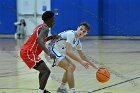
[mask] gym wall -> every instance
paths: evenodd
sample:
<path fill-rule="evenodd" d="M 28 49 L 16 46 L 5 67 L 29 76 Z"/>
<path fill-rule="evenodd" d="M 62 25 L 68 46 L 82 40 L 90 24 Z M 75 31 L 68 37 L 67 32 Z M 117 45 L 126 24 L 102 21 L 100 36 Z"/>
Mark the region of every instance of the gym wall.
<path fill-rule="evenodd" d="M 0 34 L 14 34 L 16 31 L 16 27 L 14 25 L 14 21 L 15 23 L 17 19 L 16 12 L 16 0 L 0 0 Z"/>
<path fill-rule="evenodd" d="M 65 30 L 72 29 L 76 30 L 79 23 L 84 21 L 89 22 L 91 26 L 91 30 L 88 35 L 91 36 L 139 36 L 140 34 L 140 30 L 139 32 L 140 26 L 139 27 L 140 21 L 140 1 L 138 0 L 51 0 L 51 10 L 58 10 L 58 15 L 56 15 L 56 19 L 54 27 L 52 29 L 52 33 L 54 33 L 56 34 L 60 32 Z M 16 0 L 0 0 L 1 1 L 0 6 L 0 34 L 13 34 L 16 32 L 16 28 L 13 23 L 17 21 Z M 41 21 L 38 22 L 41 23 Z M 28 33 L 31 34 L 31 32 Z M 32 28 L 34 27 L 29 27 Z"/>
<path fill-rule="evenodd" d="M 99 12 L 102 12 L 102 16 L 103 20 L 101 21 L 102 23 L 101 28 L 102 26 L 102 35 L 113 36 L 139 36 L 140 34 L 140 25 L 139 27 L 140 21 L 140 0 L 102 0 L 102 11 Z"/>

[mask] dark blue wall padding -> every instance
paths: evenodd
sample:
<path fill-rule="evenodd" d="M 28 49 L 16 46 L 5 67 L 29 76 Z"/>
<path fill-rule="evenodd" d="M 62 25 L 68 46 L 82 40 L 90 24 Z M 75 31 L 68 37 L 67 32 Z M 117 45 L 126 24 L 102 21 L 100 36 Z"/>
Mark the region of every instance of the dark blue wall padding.
<path fill-rule="evenodd" d="M 51 7 L 52 5 L 51 9 L 54 10 L 54 9 L 58 9 L 58 16 L 57 14 L 56 19 L 54 27 L 52 29 L 52 33 L 58 34 L 60 32 L 71 29 L 76 30 L 80 23 L 84 21 L 88 22 L 91 26 L 91 30 L 88 35 L 99 35 L 98 26 L 98 0 L 52 0 L 51 3 Z"/>
<path fill-rule="evenodd" d="M 16 0 L 0 0 L 0 34 L 14 34 L 16 31 L 16 27 L 14 25 L 14 21 L 15 23 L 17 18 L 16 13 Z"/>
<path fill-rule="evenodd" d="M 140 0 L 102 0 L 103 2 L 103 7 L 102 9 L 103 13 L 102 17 L 103 19 L 102 21 L 103 35 L 114 35 L 116 36 L 121 35 L 121 36 L 123 35 L 128 36 L 126 35 L 131 36 L 135 36 L 140 35 Z"/>
<path fill-rule="evenodd" d="M 85 21 L 89 22 L 91 26 L 91 30 L 88 35 L 91 36 L 95 36 L 93 35 L 100 36 L 104 35 L 109 36 L 123 36 L 121 35 L 130 36 L 136 36 L 140 35 L 140 25 L 139 27 L 140 21 L 140 0 L 51 0 L 51 10 L 58 9 L 59 16 L 56 16 L 56 19 L 54 27 L 52 29 L 52 33 L 56 33 L 56 34 L 65 30 L 72 29 L 76 30 L 79 23 Z M 14 25 L 14 21 L 15 23 L 17 18 L 16 13 L 16 0 L 0 0 L 0 34 L 13 34 L 16 32 L 16 28 Z"/>

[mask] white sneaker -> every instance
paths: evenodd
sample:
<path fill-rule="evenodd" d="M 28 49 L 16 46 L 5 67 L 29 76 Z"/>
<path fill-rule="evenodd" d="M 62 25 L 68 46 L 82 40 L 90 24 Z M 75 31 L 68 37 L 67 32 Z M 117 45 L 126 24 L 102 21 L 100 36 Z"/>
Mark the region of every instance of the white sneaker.
<path fill-rule="evenodd" d="M 56 92 L 57 93 L 69 93 L 67 89 L 66 88 L 64 89 L 60 89 L 60 87 L 59 87 Z"/>
<path fill-rule="evenodd" d="M 75 89 L 71 89 L 71 93 L 81 93 Z"/>

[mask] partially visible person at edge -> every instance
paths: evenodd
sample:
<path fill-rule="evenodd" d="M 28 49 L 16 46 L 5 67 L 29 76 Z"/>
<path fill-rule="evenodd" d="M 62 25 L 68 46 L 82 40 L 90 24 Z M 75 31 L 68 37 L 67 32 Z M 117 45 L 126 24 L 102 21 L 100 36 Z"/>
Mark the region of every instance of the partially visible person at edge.
<path fill-rule="evenodd" d="M 29 68 L 32 69 L 32 68 L 38 71 L 39 71 L 39 77 L 38 75 L 39 81 L 39 88 L 37 93 L 52 93 L 46 90 L 45 91 L 45 87 L 46 85 L 51 72 L 50 70 L 45 63 L 39 56 L 39 55 L 42 51 L 43 50 L 49 57 L 50 55 L 50 58 L 54 59 L 57 57 L 53 54 L 46 48 L 45 43 L 50 40 L 52 40 L 58 38 L 58 36 L 57 35 L 49 36 L 48 37 L 49 29 L 50 28 L 54 25 L 54 13 L 51 11 L 48 11 L 44 12 L 42 16 L 42 21 L 43 19 L 44 23 L 37 26 L 35 28 L 32 34 L 25 43 L 22 47 L 20 51 L 20 55 L 22 59 Z"/>
<path fill-rule="evenodd" d="M 88 60 L 85 54 L 82 50 L 82 45 L 80 41 L 80 38 L 84 37 L 90 30 L 90 25 L 86 22 L 82 22 L 78 27 L 76 31 L 72 30 L 67 30 L 57 35 L 61 36 L 57 39 L 53 40 L 49 43 L 49 47 L 50 51 L 52 51 L 53 54 L 55 54 L 57 62 L 56 63 L 59 67 L 63 68 L 65 71 L 63 75 L 62 82 L 60 86 L 60 88 L 59 86 L 56 93 L 69 93 L 67 89 L 66 88 L 66 87 L 67 82 L 70 89 L 70 93 L 79 93 L 77 89 L 76 91 L 74 77 L 74 72 L 76 68 L 76 65 L 72 62 L 71 58 L 72 59 L 79 63 L 86 68 L 90 67 L 91 66 L 97 69 L 98 69 L 98 67 Z M 77 51 L 79 55 L 79 56 L 74 54 L 73 49 L 74 47 Z M 62 52 L 63 50 L 63 54 Z"/>

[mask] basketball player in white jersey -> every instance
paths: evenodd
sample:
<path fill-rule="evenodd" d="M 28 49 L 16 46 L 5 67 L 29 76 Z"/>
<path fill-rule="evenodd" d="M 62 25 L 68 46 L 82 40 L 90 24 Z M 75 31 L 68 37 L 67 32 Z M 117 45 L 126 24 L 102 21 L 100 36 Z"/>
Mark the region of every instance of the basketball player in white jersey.
<path fill-rule="evenodd" d="M 82 23 L 81 23 L 77 29 L 77 31 L 71 30 L 69 30 L 62 32 L 59 34 L 60 38 L 53 41 L 49 43 L 50 47 L 49 48 L 54 55 L 56 56 L 57 60 L 56 64 L 60 67 L 64 69 L 65 71 L 64 76 L 63 74 L 62 82 L 60 86 L 57 90 L 57 93 L 68 93 L 67 89 L 66 88 L 66 84 L 67 82 L 70 89 L 70 93 L 79 93 L 75 88 L 74 74 L 73 73 L 76 68 L 75 64 L 70 60 L 72 59 L 78 62 L 83 66 L 86 68 L 87 68 L 91 65 L 93 67 L 97 69 L 97 65 L 96 67 L 92 62 L 89 62 L 85 55 L 82 51 L 82 47 L 81 43 L 79 39 L 80 38 L 84 36 L 89 32 L 90 28 L 89 24 L 85 22 L 84 22 Z M 73 49 L 74 47 L 77 51 L 79 55 L 80 56 L 78 56 L 73 53 Z"/>

